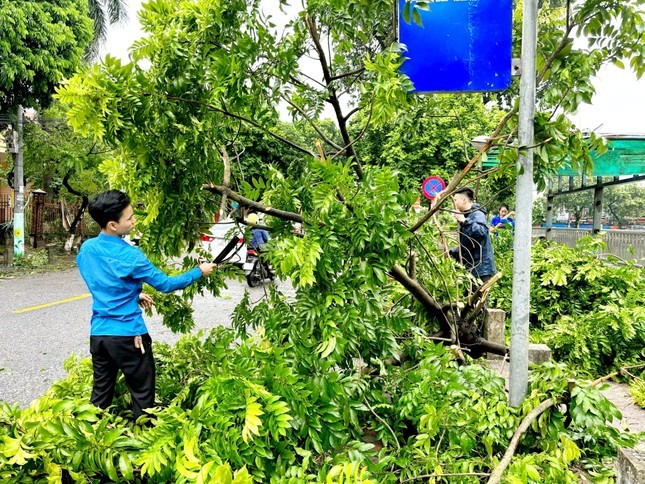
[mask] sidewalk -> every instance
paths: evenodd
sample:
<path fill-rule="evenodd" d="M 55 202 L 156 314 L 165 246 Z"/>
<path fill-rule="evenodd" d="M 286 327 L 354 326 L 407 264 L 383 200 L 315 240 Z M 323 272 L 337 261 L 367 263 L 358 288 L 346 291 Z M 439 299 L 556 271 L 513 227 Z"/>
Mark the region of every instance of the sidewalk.
<path fill-rule="evenodd" d="M 636 433 L 645 432 L 645 410 L 636 404 L 632 398 L 627 384 L 608 381 L 609 387 L 601 393 L 616 406 L 623 416 L 622 420 L 614 420 L 613 426 L 624 429 L 632 433 Z M 501 360 L 488 360 L 489 367 L 497 372 L 505 378 L 508 389 L 509 375 L 509 362 Z"/>

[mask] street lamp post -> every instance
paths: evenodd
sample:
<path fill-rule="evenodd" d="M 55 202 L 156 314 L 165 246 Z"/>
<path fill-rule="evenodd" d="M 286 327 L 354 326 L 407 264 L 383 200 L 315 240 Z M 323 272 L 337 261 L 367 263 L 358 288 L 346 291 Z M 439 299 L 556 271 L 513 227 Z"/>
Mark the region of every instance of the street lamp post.
<path fill-rule="evenodd" d="M 536 71 L 537 21 L 537 0 L 525 0 L 523 7 L 523 22 L 520 91 L 520 103 L 518 115 L 518 147 L 520 151 L 517 165 L 518 173 L 516 185 L 516 222 L 514 234 L 512 300 L 509 402 L 511 406 L 519 406 L 526 396 L 528 384 L 529 314 L 530 310 L 530 277 L 532 226 L 533 158 Z M 471 140 L 471 146 L 480 151 L 488 140 L 487 136 L 478 136 Z"/>
<path fill-rule="evenodd" d="M 509 400 L 510 406 L 519 406 L 526 396 L 528 383 L 528 364 L 530 289 L 533 172 L 533 156 L 534 128 L 536 75 L 537 11 L 537 0 L 525 0 L 523 6 L 522 49 L 521 58 L 520 101 L 518 116 L 518 138 L 520 152 L 518 158 L 518 173 L 516 185 L 516 220 L 514 240 L 511 331 L 510 363 Z"/>

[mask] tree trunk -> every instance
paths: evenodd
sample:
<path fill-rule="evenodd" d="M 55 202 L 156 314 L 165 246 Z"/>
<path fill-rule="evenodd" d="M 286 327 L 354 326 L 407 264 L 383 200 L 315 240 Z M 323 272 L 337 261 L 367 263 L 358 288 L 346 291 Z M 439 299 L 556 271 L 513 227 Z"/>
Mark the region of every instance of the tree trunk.
<path fill-rule="evenodd" d="M 69 225 L 68 232 L 68 238 L 65 244 L 65 251 L 68 252 L 72 251 L 77 230 L 83 217 L 85 211 L 89 202 L 88 196 L 72 188 L 69 184 L 70 171 L 69 170 L 63 179 L 63 183 L 69 192 L 82 198 L 81 205 L 76 214 L 73 220 Z M 67 221 L 65 211 L 63 210 L 64 225 Z"/>
<path fill-rule="evenodd" d="M 64 246 L 64 250 L 69 253 L 72 250 L 74 243 L 76 237 L 74 233 L 69 233 L 65 243 Z"/>
<path fill-rule="evenodd" d="M 441 332 L 437 335 L 453 344 L 458 344 L 468 349 L 472 357 L 477 357 L 486 352 L 494 353 L 505 357 L 509 350 L 506 346 L 487 341 L 480 336 L 480 331 L 477 325 L 477 317 L 484 309 L 484 303 L 491 286 L 501 277 L 501 273 L 496 275 L 473 294 L 466 308 L 461 312 L 455 310 L 449 306 L 443 307 L 432 297 L 419 281 L 410 277 L 403 268 L 396 265 L 390 271 L 391 276 L 408 290 L 413 297 L 419 301 L 430 316 L 439 321 Z"/>

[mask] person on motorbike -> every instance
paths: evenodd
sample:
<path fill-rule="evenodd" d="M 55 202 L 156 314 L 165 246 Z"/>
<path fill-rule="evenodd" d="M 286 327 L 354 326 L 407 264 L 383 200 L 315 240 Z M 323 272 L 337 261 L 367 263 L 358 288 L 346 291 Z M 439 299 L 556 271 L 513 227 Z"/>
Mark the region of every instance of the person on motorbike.
<path fill-rule="evenodd" d="M 274 280 L 274 274 L 266 261 L 261 256 L 264 244 L 270 240 L 270 236 L 267 230 L 257 227 L 252 227 L 251 234 L 252 235 L 250 243 L 251 248 L 257 252 L 261 262 L 264 266 L 270 279 Z M 249 224 L 256 225 L 260 222 L 259 217 L 256 213 L 252 213 L 247 216 L 247 221 Z"/>
<path fill-rule="evenodd" d="M 252 237 L 250 243 L 251 247 L 259 253 L 262 251 L 264 244 L 270 240 L 269 232 L 267 230 L 256 227 L 252 227 L 251 234 L 252 232 Z M 250 224 L 257 225 L 259 222 L 259 218 L 256 213 L 252 213 L 248 215 L 247 220 Z"/>

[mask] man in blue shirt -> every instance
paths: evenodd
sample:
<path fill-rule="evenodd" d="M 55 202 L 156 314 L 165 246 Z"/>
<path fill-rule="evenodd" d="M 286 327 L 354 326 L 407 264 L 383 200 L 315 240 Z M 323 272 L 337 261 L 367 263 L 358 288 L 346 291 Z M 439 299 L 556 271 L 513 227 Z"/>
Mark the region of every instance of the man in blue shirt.
<path fill-rule="evenodd" d="M 93 297 L 90 338 L 90 352 L 92 356 L 94 380 L 91 403 L 104 409 L 110 406 L 113 399 L 118 370 L 122 371 L 132 397 L 133 411 L 136 419 L 142 414 L 144 409 L 154 407 L 155 383 L 155 369 L 151 342 L 139 305 L 147 309 L 153 305 L 152 299 L 141 291 L 144 282 L 162 292 L 170 292 L 187 287 L 201 277 L 210 275 L 216 264 L 205 263 L 178 276 L 169 277 L 154 266 L 139 248 L 130 245 L 122 238 L 131 233 L 136 221 L 129 197 L 121 191 L 111 190 L 94 196 L 89 203 L 88 212 L 102 229 L 98 236 L 83 243 L 77 257 L 77 262 L 80 272 Z"/>

